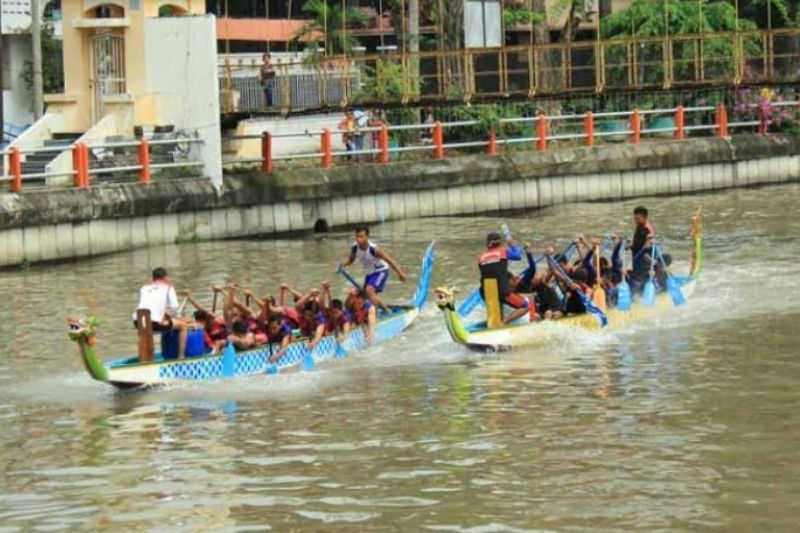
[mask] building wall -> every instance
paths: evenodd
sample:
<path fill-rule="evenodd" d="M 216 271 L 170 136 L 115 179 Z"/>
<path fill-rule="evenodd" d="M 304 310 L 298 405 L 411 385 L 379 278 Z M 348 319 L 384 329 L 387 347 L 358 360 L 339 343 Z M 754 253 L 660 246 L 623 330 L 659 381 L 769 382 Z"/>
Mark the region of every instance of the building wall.
<path fill-rule="evenodd" d="M 214 16 L 193 16 L 174 18 L 146 18 L 144 24 L 144 35 L 143 58 L 146 69 L 140 102 L 136 107 L 136 119 L 138 123 L 153 124 L 174 124 L 184 130 L 196 131 L 203 140 L 202 155 L 205 165 L 205 175 L 221 183 L 221 144 L 218 75 L 216 57 L 216 27 Z"/>
<path fill-rule="evenodd" d="M 23 78 L 26 62 L 32 60 L 31 38 L 29 34 L 4 35 L 3 79 L 4 85 L 8 90 L 4 90 L 3 110 L 5 121 L 16 126 L 28 126 L 33 120 L 33 96 Z"/>

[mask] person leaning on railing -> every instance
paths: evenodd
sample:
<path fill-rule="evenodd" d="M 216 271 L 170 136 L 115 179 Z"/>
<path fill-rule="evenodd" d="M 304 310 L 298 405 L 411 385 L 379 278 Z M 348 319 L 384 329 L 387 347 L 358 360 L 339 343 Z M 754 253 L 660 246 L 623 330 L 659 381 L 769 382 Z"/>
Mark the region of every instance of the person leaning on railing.
<path fill-rule="evenodd" d="M 262 57 L 263 62 L 260 68 L 260 74 L 261 82 L 264 92 L 265 101 L 266 107 L 273 107 L 274 88 L 275 86 L 276 72 L 271 62 L 271 56 L 269 52 L 265 52 Z"/>

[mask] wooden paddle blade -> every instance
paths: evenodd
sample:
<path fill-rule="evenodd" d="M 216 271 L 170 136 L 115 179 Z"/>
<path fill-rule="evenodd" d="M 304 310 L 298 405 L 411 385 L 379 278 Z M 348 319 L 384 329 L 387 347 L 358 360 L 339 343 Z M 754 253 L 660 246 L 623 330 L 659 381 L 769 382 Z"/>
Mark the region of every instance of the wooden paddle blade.
<path fill-rule="evenodd" d="M 607 303 L 606 292 L 602 286 L 597 286 L 593 294 L 593 300 L 596 306 L 601 310 L 605 312 L 607 308 Z"/>
<path fill-rule="evenodd" d="M 482 281 L 484 300 L 486 305 L 487 321 L 487 326 L 490 328 L 496 328 L 503 325 L 502 318 L 502 311 L 500 303 L 500 299 L 497 280 L 495 279 L 486 279 Z"/>

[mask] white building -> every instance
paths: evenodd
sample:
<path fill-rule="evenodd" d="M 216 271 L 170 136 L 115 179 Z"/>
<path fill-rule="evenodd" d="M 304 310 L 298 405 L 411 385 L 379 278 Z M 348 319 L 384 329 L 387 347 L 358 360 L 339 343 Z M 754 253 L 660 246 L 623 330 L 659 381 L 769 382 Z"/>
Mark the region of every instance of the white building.
<path fill-rule="evenodd" d="M 33 120 L 33 101 L 32 94 L 24 78 L 27 63 L 32 60 L 31 37 L 30 33 L 31 21 L 31 0 L 0 0 L 2 7 L 2 33 L 3 43 L 2 66 L 3 110 L 6 127 L 5 131 L 11 131 L 29 125 Z"/>

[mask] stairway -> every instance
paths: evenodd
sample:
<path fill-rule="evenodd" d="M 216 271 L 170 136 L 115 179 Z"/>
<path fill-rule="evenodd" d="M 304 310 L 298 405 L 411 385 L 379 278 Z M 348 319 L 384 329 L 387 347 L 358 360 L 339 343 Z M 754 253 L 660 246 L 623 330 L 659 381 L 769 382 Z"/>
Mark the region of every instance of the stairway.
<path fill-rule="evenodd" d="M 56 151 L 49 151 L 37 152 L 33 151 L 24 153 L 25 159 L 22 165 L 22 175 L 37 174 L 45 172 L 46 166 L 58 156 L 62 152 Z M 46 140 L 43 144 L 45 148 L 57 147 L 61 147 L 62 151 L 67 149 L 82 135 L 78 133 L 58 133 L 53 135 L 52 139 Z M 44 178 L 33 178 L 33 180 L 40 181 L 44 181 Z"/>

